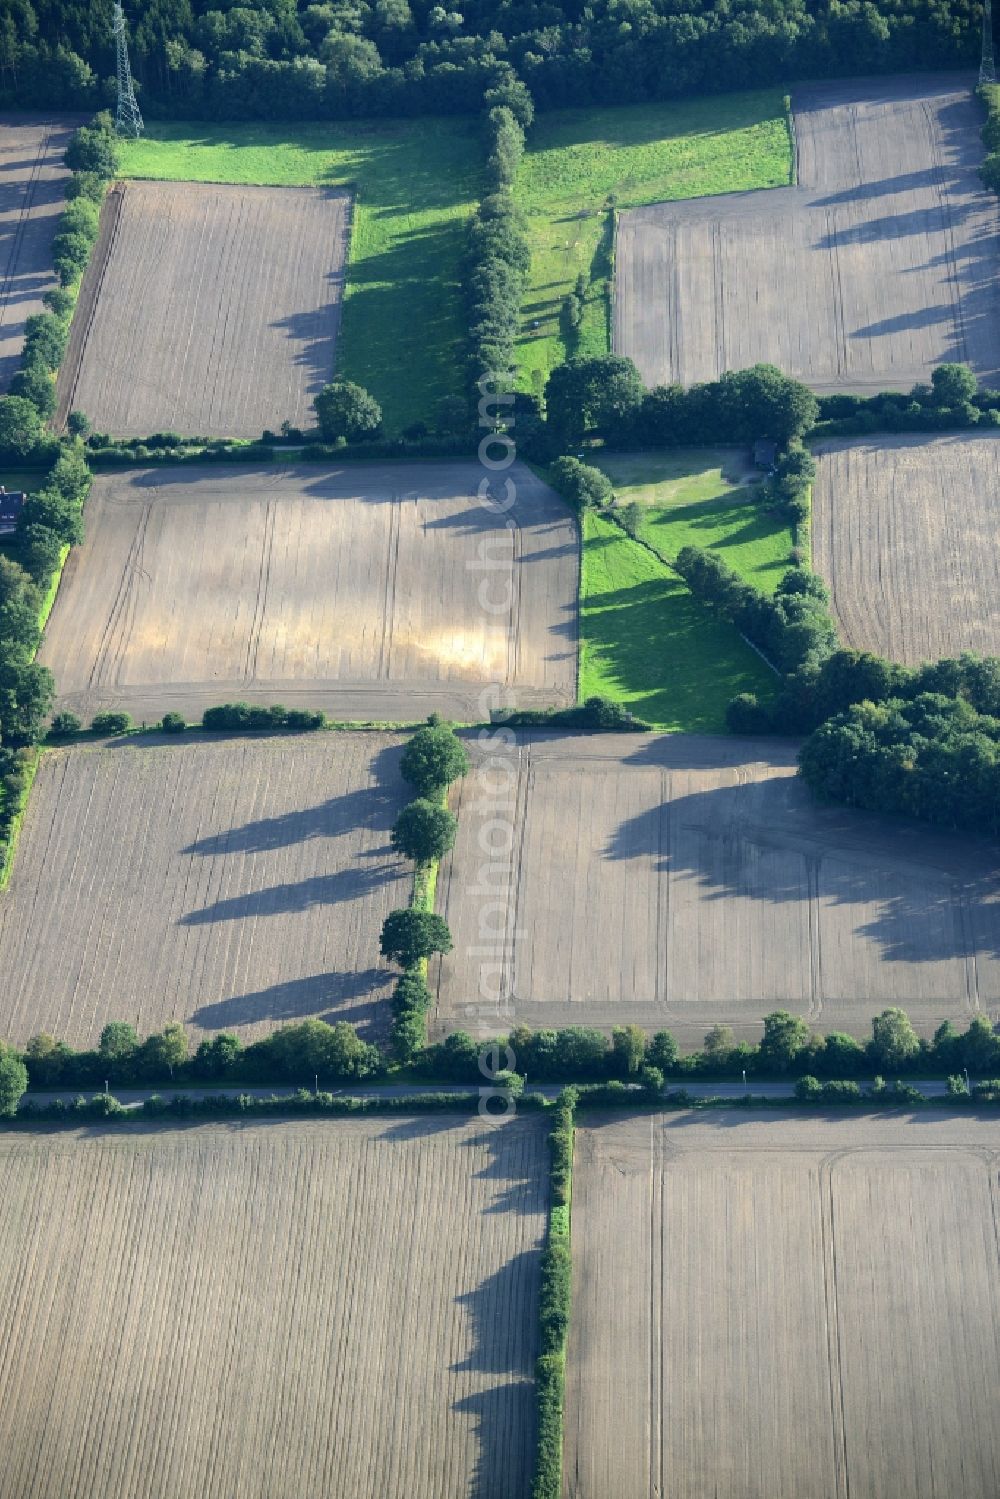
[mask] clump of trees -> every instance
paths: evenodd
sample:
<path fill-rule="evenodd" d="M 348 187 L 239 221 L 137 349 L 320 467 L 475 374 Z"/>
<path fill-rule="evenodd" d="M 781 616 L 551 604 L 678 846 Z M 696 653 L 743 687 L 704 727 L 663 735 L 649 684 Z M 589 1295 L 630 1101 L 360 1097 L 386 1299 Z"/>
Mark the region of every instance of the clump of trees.
<path fill-rule="evenodd" d="M 854 806 L 910 816 L 951 827 L 997 834 L 1000 830 L 1000 718 L 978 712 L 966 699 L 924 692 L 911 700 L 893 699 L 880 703 L 862 702 L 822 724 L 803 745 L 799 755 L 800 772 L 808 785 L 820 797 Z"/>
<path fill-rule="evenodd" d="M 361 386 L 349 381 L 339 380 L 326 384 L 318 393 L 313 402 L 323 440 L 329 442 L 355 443 L 378 438 L 382 429 L 382 410 L 375 398 Z"/>
<path fill-rule="evenodd" d="M 926 693 L 961 699 L 987 717 L 1000 717 L 1000 658 L 965 653 L 959 658 L 945 658 L 913 668 L 892 662 L 871 653 L 838 649 L 820 661 L 810 660 L 787 678 L 774 704 L 761 705 L 752 694 L 742 694 L 729 705 L 729 727 L 735 732 L 810 733 L 828 719 L 862 702 L 885 703 L 895 699 L 910 701 Z"/>
<path fill-rule="evenodd" d="M 604 507 L 610 504 L 614 496 L 611 481 L 603 471 L 572 456 L 564 456 L 555 460 L 549 467 L 548 474 L 553 486 L 560 494 L 578 513 L 587 508 Z"/>
<path fill-rule="evenodd" d="M 685 388 L 675 385 L 647 390 L 633 361 L 622 356 L 610 354 L 593 357 L 575 357 L 551 372 L 545 390 L 547 436 L 565 447 L 597 433 L 611 446 L 692 446 L 718 442 L 749 443 L 764 437 L 786 446 L 815 425 L 820 408 L 810 389 L 766 363 L 742 371 L 728 372 L 717 380 Z"/>

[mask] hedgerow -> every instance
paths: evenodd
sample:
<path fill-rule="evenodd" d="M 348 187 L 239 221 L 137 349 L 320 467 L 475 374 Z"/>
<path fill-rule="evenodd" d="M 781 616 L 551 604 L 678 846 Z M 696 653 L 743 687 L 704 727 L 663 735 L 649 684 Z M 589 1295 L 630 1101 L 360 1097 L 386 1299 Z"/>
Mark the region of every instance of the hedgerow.
<path fill-rule="evenodd" d="M 537 1444 L 531 1499 L 560 1499 L 562 1488 L 562 1459 L 566 1345 L 571 1307 L 571 1218 L 574 1118 L 577 1090 L 567 1087 L 557 1099 L 549 1138 L 550 1156 L 550 1203 L 548 1233 L 542 1259 L 539 1307 L 540 1349 L 536 1364 Z"/>

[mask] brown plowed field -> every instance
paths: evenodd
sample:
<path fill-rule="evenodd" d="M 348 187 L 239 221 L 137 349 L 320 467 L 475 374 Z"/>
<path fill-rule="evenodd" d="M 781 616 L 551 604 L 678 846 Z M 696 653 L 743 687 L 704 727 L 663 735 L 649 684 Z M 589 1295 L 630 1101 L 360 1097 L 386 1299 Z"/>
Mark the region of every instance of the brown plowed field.
<path fill-rule="evenodd" d="M 902 1004 L 925 1032 L 948 1016 L 962 1022 L 976 1007 L 996 1012 L 1000 998 L 1000 848 L 814 803 L 795 773 L 795 748 L 770 741 L 650 736 L 523 734 L 514 748 L 475 746 L 476 769 L 458 789 L 459 836 L 438 883 L 438 909 L 448 919 L 456 949 L 434 969 L 439 1034 L 461 1027 L 489 1034 L 516 1021 L 533 1027 L 573 1025 L 667 1027 L 686 1044 L 698 1044 L 712 1024 L 729 1024 L 741 1039 L 758 1039 L 763 1014 L 780 1007 L 806 1016 L 821 1029 L 870 1034 L 870 1018 L 887 1005 Z"/>
<path fill-rule="evenodd" d="M 982 110 L 972 95 L 972 80 L 949 77 L 831 83 L 796 91 L 793 102 L 798 166 L 796 187 L 652 205 L 621 213 L 616 251 L 615 350 L 634 359 L 648 385 L 709 380 L 765 360 L 821 391 L 905 388 L 928 377 L 933 364 L 964 361 L 991 384 L 1000 368 L 1000 260 L 997 255 L 998 203 L 980 182 Z"/>
<path fill-rule="evenodd" d="M 389 832 L 407 791 L 398 774 L 398 739 L 374 734 L 321 734 L 300 738 L 231 739 L 197 744 L 62 750 L 45 753 L 32 792 L 8 889 L 0 897 L 0 1038 L 17 1044 L 44 1030 L 78 1047 L 93 1045 L 109 1019 L 130 1020 L 144 1033 L 180 1019 L 197 1033 L 234 1029 L 249 1039 L 285 1022 L 313 1017 L 362 1023 L 368 1032 L 383 1029 L 382 1005 L 393 977 L 377 953 L 384 915 L 410 898 L 410 869 L 389 847 Z"/>
<path fill-rule="evenodd" d="M 475 497 L 484 472 L 473 463 L 249 470 L 222 468 L 155 470 L 100 477 L 87 504 L 87 541 L 69 560 L 40 658 L 54 671 L 61 704 L 85 715 L 112 704 L 150 722 L 174 708 L 194 719 L 210 704 L 237 699 L 323 708 L 342 720 L 411 721 L 434 711 L 466 722 L 489 717 L 483 689 L 494 685 L 520 704 L 564 705 L 575 701 L 578 544 L 574 522 L 563 502 L 524 467 L 511 470 L 518 497 L 506 516 L 489 511 Z"/>
<path fill-rule="evenodd" d="M 52 266 L 52 243 L 62 208 L 64 186 L 69 174 L 61 159 L 78 119 L 62 116 L 0 115 L 0 392 L 5 392 L 18 368 L 23 344 L 25 319 L 44 310 L 41 296 L 56 284 Z"/>
<path fill-rule="evenodd" d="M 496 1126 L 426 1117 L 420 1119 L 272 1123 L 151 1131 L 21 1134 L 0 1139 L 0 1496 L 4 1499 L 194 1499 L 287 1499 L 300 1495 L 503 1499 L 528 1492 L 534 1443 L 532 1366 L 537 1342 L 538 1248 L 545 1225 L 545 1132 L 532 1120 Z"/>
<path fill-rule="evenodd" d="M 1000 655 L 1000 554 L 996 543 L 1000 506 L 1000 437 L 963 434 L 940 438 L 886 437 L 873 441 L 823 444 L 813 495 L 813 564 L 831 587 L 834 613 L 845 645 L 908 664 L 960 655 L 964 650 Z"/>
<path fill-rule="evenodd" d="M 993 1499 L 1000 1490 L 1000 1429 L 994 1415 L 1000 1378 L 1000 1279 L 995 1200 L 1000 1154 L 1000 1124 L 923 1113 L 911 1119 L 808 1119 L 735 1113 L 596 1120 L 577 1130 L 573 1214 L 573 1309 L 567 1365 L 565 1493 L 568 1499 L 706 1499 L 957 1499 Z"/>
<path fill-rule="evenodd" d="M 253 437 L 288 420 L 294 426 L 313 425 L 312 398 L 332 374 L 348 233 L 350 199 L 333 190 L 136 181 L 115 185 L 103 208 L 101 240 L 86 274 L 59 383 L 59 421 L 72 409 L 84 410 L 97 429 L 128 438 L 168 430 L 187 435 Z"/>

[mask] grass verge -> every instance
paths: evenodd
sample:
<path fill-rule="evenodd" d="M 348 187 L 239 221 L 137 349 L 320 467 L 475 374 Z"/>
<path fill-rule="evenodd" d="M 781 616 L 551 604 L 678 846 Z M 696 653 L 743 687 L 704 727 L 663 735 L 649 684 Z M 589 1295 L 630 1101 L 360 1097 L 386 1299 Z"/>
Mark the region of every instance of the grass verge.
<path fill-rule="evenodd" d="M 0 789 L 0 892 L 7 888 L 11 875 L 20 831 L 27 808 L 31 790 L 41 757 L 40 749 L 34 748 L 25 766 L 24 783 L 12 806 L 8 805 L 6 792 Z"/>
<path fill-rule="evenodd" d="M 740 449 L 722 448 L 601 455 L 594 460 L 612 479 L 620 504 L 636 503 L 643 508 L 638 536 L 667 562 L 671 562 L 685 545 L 694 545 L 715 551 L 743 578 L 764 593 L 771 595 L 790 564 L 795 538 L 788 522 L 758 506 L 755 480 L 760 478 Z"/>
<path fill-rule="evenodd" d="M 232 124 L 181 122 L 153 122 L 142 140 L 121 142 L 122 177 L 244 184 L 352 188 L 355 197 L 347 282 L 336 356 L 336 372 L 369 388 L 382 405 L 387 430 L 394 434 L 415 420 L 432 418 L 438 398 L 460 394 L 466 342 L 458 277 L 465 227 L 479 189 L 480 147 L 476 131 L 464 120 L 416 119 L 336 123 Z"/>
<path fill-rule="evenodd" d="M 614 522 L 588 511 L 582 518 L 580 697 L 602 696 L 623 703 L 655 727 L 671 731 L 725 733 L 725 707 L 731 698 L 741 692 L 754 692 L 765 702 L 773 696 L 777 680 L 731 625 L 713 616 L 661 559 L 627 536 Z"/>
<path fill-rule="evenodd" d="M 44 630 L 55 602 L 64 567 L 70 551 L 70 544 L 64 544 L 60 551 L 59 561 L 51 577 L 46 591 L 41 601 L 38 614 L 38 621 L 40 629 Z"/>
<path fill-rule="evenodd" d="M 610 348 L 609 282 L 613 272 L 614 210 L 645 204 L 790 184 L 793 168 L 788 119 L 783 94 L 776 89 L 676 102 L 545 113 L 532 126 L 516 186 L 518 204 L 525 213 L 532 260 L 518 349 L 524 388 L 539 392 L 550 370 L 573 354 L 598 355 Z M 561 326 L 561 304 L 582 271 L 587 283 L 583 321 L 576 331 Z"/>

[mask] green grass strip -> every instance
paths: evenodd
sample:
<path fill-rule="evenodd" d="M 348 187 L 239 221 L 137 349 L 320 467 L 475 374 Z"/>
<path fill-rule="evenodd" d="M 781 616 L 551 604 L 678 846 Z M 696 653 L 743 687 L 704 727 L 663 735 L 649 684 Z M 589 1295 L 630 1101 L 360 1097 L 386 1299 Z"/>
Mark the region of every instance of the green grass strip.
<path fill-rule="evenodd" d="M 792 181 L 792 154 L 785 98 L 778 89 L 668 103 L 552 111 L 538 117 L 528 134 L 527 149 L 516 183 L 516 199 L 526 216 L 532 260 L 517 351 L 524 388 L 540 392 L 550 371 L 571 356 L 602 354 L 609 350 L 609 281 L 613 274 L 614 211 L 652 203 L 787 185 Z M 562 327 L 561 305 L 582 272 L 587 284 L 582 325 L 574 331 Z"/>
<path fill-rule="evenodd" d="M 467 120 L 426 118 L 328 123 L 232 124 L 189 122 L 152 122 L 142 140 L 120 142 L 123 177 L 220 183 L 347 188 L 355 195 L 346 291 L 336 353 L 336 373 L 365 386 L 380 401 L 387 430 L 393 435 L 416 420 L 432 420 L 439 398 L 463 394 L 465 335 L 459 277 L 466 225 L 480 189 L 481 148 L 478 133 Z"/>
<path fill-rule="evenodd" d="M 44 630 L 55 602 L 64 567 L 70 551 L 70 544 L 64 544 L 61 549 L 58 563 L 51 576 L 47 590 L 41 602 L 38 614 L 39 629 Z"/>
<path fill-rule="evenodd" d="M 27 763 L 25 774 L 25 783 L 12 808 L 6 805 L 5 794 L 0 790 L 0 830 L 6 825 L 6 833 L 0 832 L 2 853 L 2 862 L 0 866 L 0 892 L 7 888 L 11 875 L 18 842 L 32 787 L 42 754 L 36 747 Z"/>
<path fill-rule="evenodd" d="M 642 513 L 637 535 L 669 565 L 684 546 L 692 545 L 716 551 L 729 567 L 764 594 L 772 594 L 790 564 L 795 538 L 788 521 L 761 505 L 757 481 L 762 476 L 750 466 L 746 453 L 735 448 L 665 450 L 631 454 L 600 454 L 594 461 L 613 481 L 619 505 L 638 504 Z"/>
<path fill-rule="evenodd" d="M 625 534 L 614 522 L 589 511 L 582 518 L 580 697 L 584 700 L 595 695 L 623 703 L 655 728 L 681 732 L 725 733 L 725 706 L 739 692 L 754 692 L 765 701 L 775 694 L 775 677 L 733 627 L 710 612 L 660 558 Z"/>

